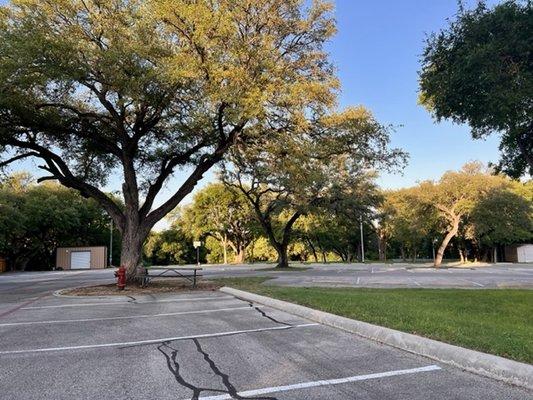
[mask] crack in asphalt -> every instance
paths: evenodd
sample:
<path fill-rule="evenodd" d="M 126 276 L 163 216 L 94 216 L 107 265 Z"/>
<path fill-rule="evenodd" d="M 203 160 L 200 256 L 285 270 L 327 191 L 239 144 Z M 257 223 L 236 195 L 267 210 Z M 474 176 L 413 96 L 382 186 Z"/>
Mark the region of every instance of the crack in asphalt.
<path fill-rule="evenodd" d="M 284 322 L 280 321 L 271 316 L 270 316 L 258 307 L 253 305 L 253 303 L 252 302 L 248 302 L 249 306 L 253 308 L 258 312 L 264 317 L 275 323 L 286 326 L 292 327 L 294 325 Z"/>
<path fill-rule="evenodd" d="M 198 339 L 192 339 L 195 344 L 198 352 L 202 354 L 204 359 L 209 365 L 211 369 L 215 374 L 221 378 L 224 385 L 227 389 L 229 395 L 236 399 L 243 400 L 247 399 L 266 400 L 277 400 L 273 397 L 252 397 L 254 398 L 247 397 L 243 397 L 238 394 L 237 390 L 231 382 L 230 383 L 229 375 L 223 373 L 205 350 L 202 348 Z"/>
<path fill-rule="evenodd" d="M 230 380 L 229 375 L 222 372 L 206 351 L 202 348 L 198 339 L 192 339 L 197 351 L 201 354 L 203 358 L 208 364 L 214 374 L 221 378 L 223 384 L 226 388 L 226 390 L 197 386 L 192 383 L 187 381 L 181 374 L 181 367 L 177 358 L 178 354 L 178 350 L 170 345 L 170 341 L 165 342 L 157 346 L 157 350 L 163 354 L 166 361 L 167 367 L 174 377 L 178 384 L 189 389 L 193 392 L 191 400 L 198 400 L 203 391 L 207 391 L 221 393 L 230 395 L 233 398 L 239 400 L 278 400 L 273 397 L 243 397 L 238 394 L 237 390 Z M 168 354 L 164 349 L 171 350 Z"/>
<path fill-rule="evenodd" d="M 137 299 L 132 296 L 128 295 L 125 296 L 129 298 L 132 299 L 127 301 L 128 303 L 132 303 L 136 304 Z"/>

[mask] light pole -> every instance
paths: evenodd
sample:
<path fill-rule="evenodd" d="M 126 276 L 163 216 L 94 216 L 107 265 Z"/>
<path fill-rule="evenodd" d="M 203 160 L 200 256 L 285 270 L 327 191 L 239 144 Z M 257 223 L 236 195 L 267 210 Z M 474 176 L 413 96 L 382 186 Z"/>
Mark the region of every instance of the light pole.
<path fill-rule="evenodd" d="M 113 243 L 113 220 L 111 217 L 110 224 L 110 239 L 109 250 L 109 254 L 108 259 L 109 257 L 109 264 L 110 268 L 112 265 L 112 261 Z"/>
<path fill-rule="evenodd" d="M 432 242 L 432 248 L 433 256 L 433 260 L 434 262 L 436 257 L 435 252 L 435 244 L 437 243 L 437 239 L 434 238 Z"/>
<path fill-rule="evenodd" d="M 362 214 L 360 217 L 360 229 L 361 247 L 361 258 L 363 264 L 365 262 L 364 245 L 363 225 L 363 223 Z"/>
<path fill-rule="evenodd" d="M 201 241 L 193 241 L 193 245 L 196 250 L 197 265 L 200 266 L 200 251 Z"/>

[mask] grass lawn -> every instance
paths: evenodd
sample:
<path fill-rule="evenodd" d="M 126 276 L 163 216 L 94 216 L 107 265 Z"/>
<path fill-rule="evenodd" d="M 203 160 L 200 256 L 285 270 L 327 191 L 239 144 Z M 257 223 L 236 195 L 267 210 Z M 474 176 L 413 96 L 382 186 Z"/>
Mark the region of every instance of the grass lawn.
<path fill-rule="evenodd" d="M 533 364 L 533 290 L 503 289 L 464 290 L 458 289 L 387 289 L 343 288 L 307 288 L 264 286 L 260 284 L 269 278 L 225 278 L 217 281 L 229 286 L 288 301 L 335 314 L 427 337 L 441 341 Z"/>

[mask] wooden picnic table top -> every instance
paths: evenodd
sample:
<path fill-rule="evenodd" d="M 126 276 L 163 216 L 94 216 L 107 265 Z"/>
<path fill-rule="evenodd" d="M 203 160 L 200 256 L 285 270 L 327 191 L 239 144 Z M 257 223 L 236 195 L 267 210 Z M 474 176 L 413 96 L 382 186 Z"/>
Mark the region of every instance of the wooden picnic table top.
<path fill-rule="evenodd" d="M 147 270 L 201 270 L 204 268 L 198 267 L 146 267 Z"/>

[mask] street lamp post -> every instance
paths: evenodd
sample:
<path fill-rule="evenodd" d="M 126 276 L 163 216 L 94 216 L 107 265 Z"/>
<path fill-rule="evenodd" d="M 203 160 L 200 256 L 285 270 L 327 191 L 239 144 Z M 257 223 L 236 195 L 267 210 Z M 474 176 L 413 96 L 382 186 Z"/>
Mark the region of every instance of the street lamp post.
<path fill-rule="evenodd" d="M 110 236 L 109 253 L 108 257 L 109 261 L 109 265 L 111 268 L 112 264 L 112 260 L 113 244 L 113 220 L 111 217 L 110 224 Z"/>
<path fill-rule="evenodd" d="M 201 241 L 193 241 L 193 245 L 196 250 L 197 265 L 200 266 L 200 251 Z"/>
<path fill-rule="evenodd" d="M 360 218 L 360 229 L 361 247 L 361 258 L 363 264 L 365 261 L 364 244 L 363 225 L 363 220 L 361 215 Z"/>

